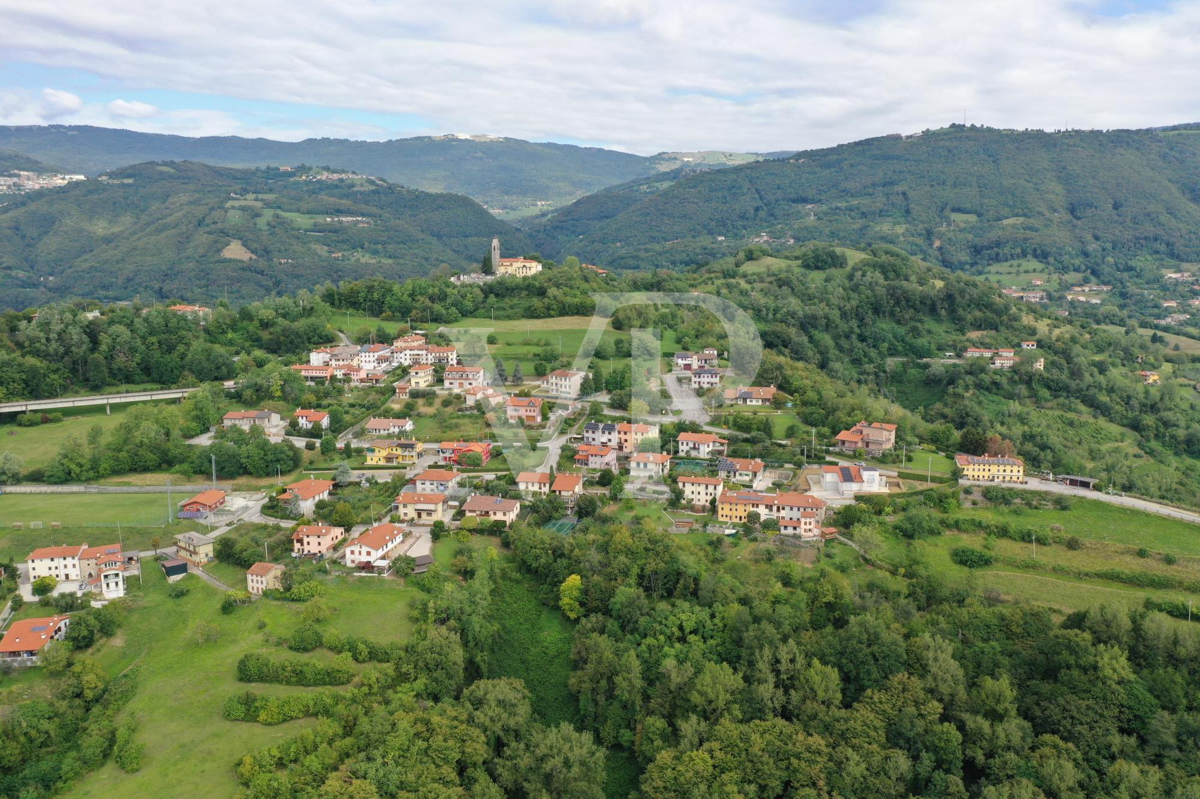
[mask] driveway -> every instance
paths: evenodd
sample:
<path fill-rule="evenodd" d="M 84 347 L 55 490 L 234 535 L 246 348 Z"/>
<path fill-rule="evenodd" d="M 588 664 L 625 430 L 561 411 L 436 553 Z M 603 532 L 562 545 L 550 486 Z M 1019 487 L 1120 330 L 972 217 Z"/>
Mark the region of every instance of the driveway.
<path fill-rule="evenodd" d="M 663 381 L 671 397 L 673 408 L 680 411 L 682 420 L 703 425 L 708 423 L 712 417 L 704 409 L 703 404 L 690 386 L 684 386 L 676 373 L 668 373 L 663 375 Z"/>
<path fill-rule="evenodd" d="M 984 486 L 993 486 L 1040 491 L 1095 500 L 1157 514 L 1200 525 L 1200 513 L 1187 511 L 1144 499 L 1117 494 L 1111 494 L 1062 485 L 1062 484 L 1038 478 L 1028 478 L 1025 484 L 982 482 L 961 480 L 960 485 Z"/>

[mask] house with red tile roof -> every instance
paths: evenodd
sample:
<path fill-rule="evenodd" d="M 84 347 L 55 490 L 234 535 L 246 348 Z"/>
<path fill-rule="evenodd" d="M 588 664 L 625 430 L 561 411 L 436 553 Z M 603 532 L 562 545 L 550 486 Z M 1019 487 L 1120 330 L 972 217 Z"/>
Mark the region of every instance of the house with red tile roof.
<path fill-rule="evenodd" d="M 297 423 L 297 427 L 302 430 L 311 430 L 315 424 L 320 424 L 324 429 L 328 424 L 328 413 L 323 411 L 299 408 L 294 412 L 294 417 Z"/>
<path fill-rule="evenodd" d="M 282 576 L 285 570 L 284 566 L 278 564 L 266 562 L 256 562 L 247 571 L 247 590 L 250 594 L 261 596 L 265 590 L 282 590 Z"/>
<path fill-rule="evenodd" d="M 506 413 L 508 421 L 513 423 L 520 422 L 527 424 L 536 424 L 541 422 L 543 399 L 536 397 L 525 397 L 511 396 L 506 403 Z"/>
<path fill-rule="evenodd" d="M 612 447 L 601 445 L 581 444 L 577 448 L 574 460 L 576 465 L 582 468 L 604 469 L 617 470 L 616 450 Z"/>
<path fill-rule="evenodd" d="M 13 663 L 35 664 L 42 651 L 51 643 L 63 639 L 71 621 L 67 615 L 56 615 L 50 617 L 30 618 L 17 621 L 12 624 L 0 642 L 0 660 Z"/>
<path fill-rule="evenodd" d="M 692 476 L 679 476 L 677 483 L 683 493 L 684 501 L 694 509 L 701 510 L 709 508 L 713 499 L 719 499 L 723 491 L 724 483 L 720 478 Z"/>
<path fill-rule="evenodd" d="M 868 453 L 878 453 L 892 449 L 895 445 L 897 425 L 886 423 L 861 421 L 852 428 L 839 432 L 835 438 L 836 443 L 835 448 L 845 452 L 851 452 L 862 450 Z"/>
<path fill-rule="evenodd" d="M 195 518 L 216 511 L 225 505 L 226 499 L 226 492 L 218 489 L 208 489 L 182 502 L 180 517 L 185 518 Z"/>
<path fill-rule="evenodd" d="M 398 524 L 384 523 L 373 526 L 348 543 L 344 550 L 344 562 L 349 567 L 369 571 L 379 570 L 386 571 L 389 567 L 390 560 L 396 555 L 404 539 L 405 529 Z"/>
<path fill-rule="evenodd" d="M 310 478 L 288 485 L 285 490 L 280 496 L 280 501 L 286 505 L 294 500 L 298 505 L 301 516 L 312 516 L 318 501 L 328 499 L 335 485 L 334 481 L 310 479 Z"/>
<path fill-rule="evenodd" d="M 537 495 L 545 496 L 551 492 L 551 477 L 549 472 L 539 472 L 527 471 L 520 472 L 517 478 L 517 488 L 524 496 Z"/>
<path fill-rule="evenodd" d="M 712 457 L 725 451 L 729 441 L 711 433 L 699 433 L 683 432 L 677 436 L 678 452 L 679 457 L 688 456 L 706 458 Z"/>
<path fill-rule="evenodd" d="M 345 528 L 325 525 L 304 525 L 297 528 L 292 536 L 294 556 L 322 558 L 332 553 L 340 542 L 346 538 Z"/>
<path fill-rule="evenodd" d="M 475 518 L 484 521 L 501 521 L 506 526 L 510 526 L 516 520 L 521 508 L 521 501 L 493 496 L 476 494 L 469 498 L 463 506 L 463 510 L 468 518 Z"/>
<path fill-rule="evenodd" d="M 574 508 L 576 501 L 583 491 L 583 479 L 580 475 L 560 473 L 556 475 L 550 490 L 552 494 L 563 500 L 569 510 Z"/>

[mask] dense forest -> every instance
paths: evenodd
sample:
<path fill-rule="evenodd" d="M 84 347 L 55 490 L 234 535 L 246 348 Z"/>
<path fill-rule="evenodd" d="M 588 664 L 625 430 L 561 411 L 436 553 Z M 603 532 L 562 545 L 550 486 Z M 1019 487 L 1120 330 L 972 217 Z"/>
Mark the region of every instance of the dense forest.
<path fill-rule="evenodd" d="M 323 281 L 375 275 L 396 278 L 428 274 L 436 269 L 464 271 L 477 267 L 493 236 L 501 236 L 506 253 L 528 253 L 529 240 L 464 196 L 421 192 L 367 179 L 320 180 L 321 171 L 239 170 L 188 162 L 143 164 L 116 171 L 101 179 L 16 196 L 0 207 L 0 306 L 23 308 L 57 298 L 78 297 L 107 300 L 184 298 L 193 302 L 212 302 L 225 295 L 241 302 L 311 287 Z"/>
<path fill-rule="evenodd" d="M 208 137 L 196 138 L 93 127 L 54 126 L 0 127 L 0 145 L 90 175 L 147 161 L 200 161 L 214 165 L 239 167 L 332 164 L 423 191 L 462 193 L 494 208 L 517 208 L 547 202 L 558 205 L 594 191 L 647 175 L 683 162 L 672 154 L 647 157 L 598 148 L 490 137 L 419 137 L 379 142 L 326 138 L 290 142 L 232 137 Z M 700 166 L 717 166 L 728 162 L 724 159 L 700 158 Z"/>
<path fill-rule="evenodd" d="M 1106 280 L 1137 256 L 1154 255 L 1185 261 L 1200 260 L 1200 132 L 1194 129 L 1052 133 L 955 126 L 918 135 L 884 137 L 703 174 L 658 175 L 588 196 L 531 226 L 541 252 L 552 257 L 574 254 L 587 261 L 620 268 L 687 266 L 731 254 L 753 237 L 762 236 L 779 241 L 832 241 L 850 245 L 889 243 L 950 268 L 968 270 L 1021 258 L 1033 258 L 1065 271 L 1089 270 Z"/>

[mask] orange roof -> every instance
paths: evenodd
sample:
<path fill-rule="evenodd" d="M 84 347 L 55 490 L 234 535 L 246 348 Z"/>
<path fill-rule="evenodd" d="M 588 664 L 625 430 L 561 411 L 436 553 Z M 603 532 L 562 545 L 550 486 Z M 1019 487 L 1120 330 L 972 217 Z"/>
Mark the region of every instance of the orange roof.
<path fill-rule="evenodd" d="M 65 622 L 69 618 L 63 614 L 50 617 L 30 618 L 14 622 L 0 642 L 0 652 L 6 653 L 19 652 L 36 652 L 41 650 L 48 642 L 60 623 Z"/>
<path fill-rule="evenodd" d="M 546 472 L 521 472 L 518 476 L 518 483 L 550 483 L 550 475 Z"/>
<path fill-rule="evenodd" d="M 711 433 L 686 433 L 680 433 L 677 439 L 680 442 L 687 442 L 701 444 L 727 444 L 727 440 L 723 439 L 716 435 Z"/>
<path fill-rule="evenodd" d="M 28 560 L 32 561 L 44 559 L 66 557 L 77 557 L 87 545 L 83 545 L 65 546 L 59 546 L 47 547 L 36 549 L 29 555 Z"/>
<path fill-rule="evenodd" d="M 826 503 L 819 498 L 808 494 L 792 492 L 785 492 L 777 495 L 776 500 L 777 505 L 796 507 L 815 508 L 819 509 L 824 507 Z"/>
<path fill-rule="evenodd" d="M 565 369 L 559 369 L 551 372 L 546 376 L 550 377 L 571 378 L 576 376 L 580 376 L 584 374 L 583 372 L 576 371 Z"/>
<path fill-rule="evenodd" d="M 571 474 L 557 474 L 551 489 L 553 492 L 573 492 L 579 489 L 582 484 L 582 476 Z"/>
<path fill-rule="evenodd" d="M 185 501 L 183 504 L 198 504 L 207 506 L 216 504 L 225 499 L 226 492 L 216 489 L 208 489 Z"/>
<path fill-rule="evenodd" d="M 419 372 L 432 371 L 434 368 L 434 366 L 427 364 L 414 365 L 410 370 L 410 373 L 415 372 Z"/>
<path fill-rule="evenodd" d="M 347 546 L 361 545 L 374 550 L 380 550 L 384 549 L 395 540 L 403 537 L 404 528 L 398 525 L 389 523 L 384 523 L 375 526 L 366 531 L 350 542 Z"/>
<path fill-rule="evenodd" d="M 736 471 L 744 471 L 757 472 L 761 471 L 765 468 L 765 464 L 761 461 L 756 459 L 730 458 L 725 458 L 720 462 L 719 467 L 726 464 L 731 464 Z"/>
<path fill-rule="evenodd" d="M 339 535 L 344 534 L 345 530 L 344 528 L 321 525 L 305 525 L 299 527 L 293 534 L 292 539 L 298 539 L 307 536 L 311 536 L 326 537 L 332 535 Z"/>
<path fill-rule="evenodd" d="M 678 483 L 685 483 L 705 485 L 716 486 L 722 485 L 723 481 L 719 478 L 705 477 L 697 477 L 683 476 L 678 478 Z"/>
<path fill-rule="evenodd" d="M 482 442 L 441 442 L 438 448 L 462 452 L 469 452 L 473 451 L 482 453 L 487 450 L 490 450 L 490 443 Z"/>
<path fill-rule="evenodd" d="M 458 477 L 460 473 L 452 470 L 432 469 L 428 469 L 418 475 L 413 479 L 417 481 L 423 481 L 448 482 L 453 480 Z"/>
<path fill-rule="evenodd" d="M 463 506 L 465 512 L 512 512 L 518 510 L 520 506 L 520 501 L 493 496 L 476 494 L 469 498 Z"/>
<path fill-rule="evenodd" d="M 459 365 L 447 366 L 443 374 L 455 374 L 459 373 L 468 374 L 481 374 L 483 371 L 483 367 Z"/>
<path fill-rule="evenodd" d="M 631 462 L 662 464 L 669 462 L 671 458 L 671 455 L 656 453 L 637 453 L 630 458 Z"/>
<path fill-rule="evenodd" d="M 297 409 L 294 415 L 297 418 L 307 419 L 313 422 L 323 421 L 328 415 L 326 412 L 309 409 Z"/>
<path fill-rule="evenodd" d="M 119 559 L 121 555 L 121 546 L 115 542 L 111 544 L 93 547 L 85 547 L 80 551 L 79 556 L 81 560 L 97 559 L 105 556 L 118 558 Z"/>
<path fill-rule="evenodd" d="M 314 498 L 323 493 L 330 491 L 336 484 L 332 481 L 311 479 L 307 479 L 288 485 L 285 495 L 290 496 L 295 496 L 302 500 L 306 500 Z"/>
<path fill-rule="evenodd" d="M 543 399 L 535 397 L 518 397 L 514 396 L 507 399 L 507 407 L 525 407 L 540 408 Z"/>
<path fill-rule="evenodd" d="M 247 571 L 248 574 L 260 577 L 268 577 L 277 570 L 284 570 L 284 566 L 278 564 L 266 562 L 257 562 L 250 567 Z"/>
<path fill-rule="evenodd" d="M 413 504 L 440 504 L 445 501 L 446 497 L 444 494 L 436 493 L 427 493 L 407 492 L 401 494 L 396 497 L 396 503 L 404 505 Z"/>

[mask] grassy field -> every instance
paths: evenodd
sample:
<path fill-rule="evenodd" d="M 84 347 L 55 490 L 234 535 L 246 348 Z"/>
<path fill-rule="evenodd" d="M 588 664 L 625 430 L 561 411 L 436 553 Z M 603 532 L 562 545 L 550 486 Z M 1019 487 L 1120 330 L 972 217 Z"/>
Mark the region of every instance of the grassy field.
<path fill-rule="evenodd" d="M 1152 551 L 1170 553 L 1175 555 L 1200 556 L 1200 526 L 1186 522 L 1094 500 L 1072 498 L 1069 510 L 981 507 L 967 507 L 962 510 L 963 515 L 994 521 L 1005 521 L 1013 525 L 1048 531 L 1052 525 L 1061 526 L 1064 535 L 1075 535 L 1081 538 L 1134 547 L 1146 547 Z"/>
<path fill-rule="evenodd" d="M 408 320 L 383 320 L 377 317 L 371 317 L 350 312 L 334 310 L 330 312 L 327 318 L 330 325 L 336 329 L 340 329 L 348 335 L 354 337 L 359 333 L 366 331 L 373 331 L 380 325 L 394 335 L 402 327 L 407 326 Z"/>
<path fill-rule="evenodd" d="M 1191 354 L 1200 353 L 1200 340 L 1195 339 L 1171 333 L 1166 333 L 1144 328 L 1138 328 L 1137 332 L 1147 338 L 1156 333 L 1166 341 L 1167 346 L 1174 349 L 1177 345 L 1180 351 Z M 1106 330 L 1123 335 L 1125 329 L 1117 325 L 1101 325 L 1100 327 Z"/>
<path fill-rule="evenodd" d="M 241 755 L 293 735 L 312 723 L 306 719 L 272 727 L 225 721 L 220 713 L 225 697 L 247 687 L 235 680 L 235 662 L 244 652 L 266 650 L 279 653 L 275 638 L 288 635 L 299 625 L 302 606 L 263 600 L 227 616 L 218 613 L 221 592 L 194 577 L 184 578 L 192 593 L 182 599 L 168 599 L 160 569 L 148 568 L 145 577 L 144 597 L 115 638 L 101 645 L 96 657 L 112 675 L 137 662 L 142 673 L 138 692 L 126 711 L 139 722 L 137 737 L 147 745 L 143 770 L 128 776 L 110 762 L 66 795 L 79 799 L 106 799 L 110 797 L 178 795 L 180 779 L 187 779 L 189 795 L 203 799 L 232 796 L 237 790 L 233 768 Z M 409 605 L 418 592 L 393 580 L 336 578 L 327 581 L 327 598 L 339 610 L 322 627 L 383 641 L 400 640 L 410 632 Z M 214 643 L 198 644 L 192 639 L 196 625 L 207 622 L 216 625 L 220 635 Z M 274 695 L 310 690 L 270 685 L 254 685 L 255 692 Z"/>
<path fill-rule="evenodd" d="M 112 406 L 112 415 L 106 415 L 103 407 L 80 409 L 58 422 L 32 427 L 21 427 L 13 423 L 0 424 L 0 452 L 11 452 L 21 458 L 26 470 L 45 467 L 50 462 L 66 440 L 72 436 L 85 439 L 89 430 L 95 426 L 101 427 L 106 433 L 116 427 L 124 418 L 132 404 Z"/>

